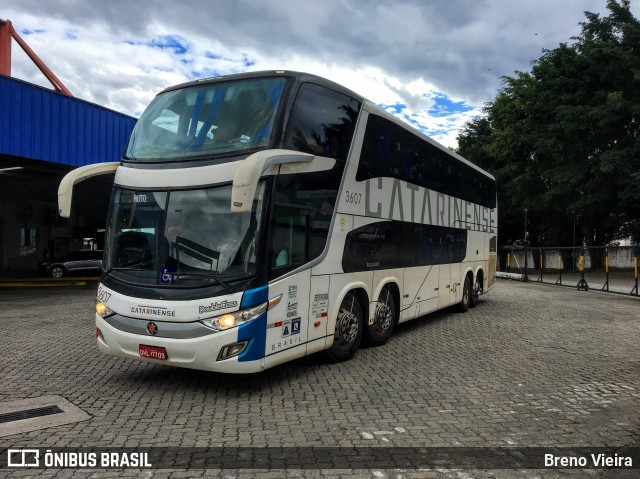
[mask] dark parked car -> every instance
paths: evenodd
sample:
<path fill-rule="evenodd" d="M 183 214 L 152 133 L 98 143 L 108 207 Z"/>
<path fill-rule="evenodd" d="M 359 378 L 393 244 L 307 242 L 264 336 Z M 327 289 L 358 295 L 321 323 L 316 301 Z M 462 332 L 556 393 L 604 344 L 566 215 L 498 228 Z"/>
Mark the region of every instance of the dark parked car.
<path fill-rule="evenodd" d="M 103 252 L 102 250 L 82 250 L 71 252 L 59 258 L 46 260 L 42 261 L 38 266 L 39 274 L 59 278 L 67 275 L 78 274 L 99 274 L 101 269 Z"/>

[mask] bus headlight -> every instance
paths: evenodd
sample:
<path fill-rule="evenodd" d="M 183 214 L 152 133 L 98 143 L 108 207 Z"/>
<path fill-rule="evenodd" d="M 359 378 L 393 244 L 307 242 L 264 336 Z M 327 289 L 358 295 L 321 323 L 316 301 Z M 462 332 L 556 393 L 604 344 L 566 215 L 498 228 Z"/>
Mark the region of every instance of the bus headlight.
<path fill-rule="evenodd" d="M 109 309 L 105 303 L 101 302 L 97 302 L 96 305 L 96 310 L 97 314 L 101 316 L 103 318 L 105 318 L 114 314 L 116 314 L 111 310 Z"/>
<path fill-rule="evenodd" d="M 253 320 L 257 318 L 279 303 L 282 297 L 282 293 L 280 295 L 266 302 L 254 307 L 239 311 L 201 320 L 201 323 L 208 327 L 217 331 L 223 331 L 235 327 Z"/>

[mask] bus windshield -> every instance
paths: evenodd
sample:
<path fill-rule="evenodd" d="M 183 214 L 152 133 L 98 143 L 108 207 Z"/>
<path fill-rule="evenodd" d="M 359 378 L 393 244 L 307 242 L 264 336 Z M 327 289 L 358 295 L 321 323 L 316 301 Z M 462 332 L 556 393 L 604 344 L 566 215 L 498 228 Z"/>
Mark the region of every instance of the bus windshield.
<path fill-rule="evenodd" d="M 271 137 L 275 115 L 286 82 L 286 78 L 257 78 L 240 81 L 219 82 L 166 92 L 155 97 L 138 121 L 132 133 L 125 155 L 129 160 L 154 160 L 161 159 L 172 160 L 215 155 L 268 147 Z"/>
<path fill-rule="evenodd" d="M 203 189 L 172 191 L 137 191 L 115 187 L 113 192 L 111 209 L 105 237 L 104 267 L 108 274 L 132 283 L 154 285 L 184 287 L 218 284 L 225 286 L 228 281 L 247 277 L 256 273 L 256 247 L 260 233 L 259 229 L 263 207 L 264 181 L 258 185 L 252 211 L 248 213 L 231 213 L 231 185 L 219 186 Z"/>

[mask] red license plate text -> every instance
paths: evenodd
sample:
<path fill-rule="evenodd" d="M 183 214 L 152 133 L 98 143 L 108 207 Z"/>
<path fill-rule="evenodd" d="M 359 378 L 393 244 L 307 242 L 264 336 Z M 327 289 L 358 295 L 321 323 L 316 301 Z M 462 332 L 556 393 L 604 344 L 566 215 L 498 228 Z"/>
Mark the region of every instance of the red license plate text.
<path fill-rule="evenodd" d="M 160 360 L 167 360 L 167 355 L 165 347 L 159 347 L 143 345 L 139 345 L 139 355 L 142 357 L 155 359 Z"/>

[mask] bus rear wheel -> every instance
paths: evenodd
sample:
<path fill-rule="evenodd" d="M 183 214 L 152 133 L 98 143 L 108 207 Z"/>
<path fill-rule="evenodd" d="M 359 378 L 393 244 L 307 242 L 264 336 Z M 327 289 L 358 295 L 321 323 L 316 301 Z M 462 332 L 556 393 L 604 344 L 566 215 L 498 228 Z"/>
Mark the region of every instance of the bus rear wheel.
<path fill-rule="evenodd" d="M 471 282 L 469 279 L 469 276 L 466 276 L 464 282 L 462 298 L 461 302 L 458 304 L 458 308 L 459 312 L 466 312 L 470 308 L 472 291 Z"/>
<path fill-rule="evenodd" d="M 361 342 L 363 331 L 362 311 L 360 305 L 355 296 L 355 293 L 351 292 L 346 295 L 341 304 L 336 321 L 333 345 L 327 351 L 327 355 L 332 362 L 341 362 L 351 359 L 355 354 L 359 348 Z"/>
<path fill-rule="evenodd" d="M 476 307 L 479 302 L 479 298 L 482 293 L 481 277 L 478 276 L 473 282 L 473 286 L 471 292 L 470 303 L 470 307 Z"/>
<path fill-rule="evenodd" d="M 365 327 L 365 334 L 368 344 L 375 346 L 383 345 L 388 341 L 392 334 L 396 319 L 394 298 L 389 287 L 385 287 L 381 292 L 373 319 L 373 323 L 369 324 Z"/>

